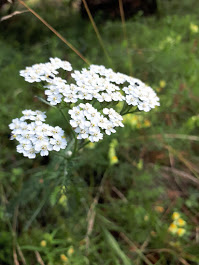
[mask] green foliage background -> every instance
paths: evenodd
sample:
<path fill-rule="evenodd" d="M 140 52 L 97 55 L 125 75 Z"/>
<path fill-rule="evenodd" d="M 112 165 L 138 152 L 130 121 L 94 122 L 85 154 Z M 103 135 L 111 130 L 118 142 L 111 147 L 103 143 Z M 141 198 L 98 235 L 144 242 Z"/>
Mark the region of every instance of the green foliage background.
<path fill-rule="evenodd" d="M 199 29 L 197 32 L 199 2 L 193 0 L 180 2 L 176 0 L 168 1 L 158 0 L 158 14 L 151 17 L 143 17 L 141 13 L 126 22 L 128 44 L 124 38 L 121 21 L 101 21 L 99 16 L 95 19 L 108 53 L 113 62 L 108 61 L 101 48 L 90 22 L 82 19 L 77 10 L 73 9 L 67 1 L 37 1 L 30 4 L 42 17 L 77 48 L 91 63 L 113 67 L 114 70 L 129 74 L 129 63 L 132 59 L 133 76 L 141 79 L 155 89 L 160 98 L 161 106 L 148 113 L 125 118 L 125 128 L 121 129 L 115 134 L 94 145 L 84 149 L 71 166 L 63 158 L 53 155 L 48 158 L 29 160 L 16 153 L 15 143 L 9 140 L 9 124 L 13 118 L 20 117 L 22 110 L 27 108 L 45 110 L 52 125 L 64 126 L 63 122 L 56 112 L 40 102 L 34 97 L 39 92 L 23 80 L 19 75 L 19 70 L 36 63 L 48 61 L 48 57 L 58 57 L 70 61 L 75 69 L 86 67 L 85 63 L 29 12 L 17 15 L 0 23 L 0 80 L 1 93 L 0 116 L 1 151 L 0 164 L 0 265 L 21 264 L 42 264 L 39 255 L 43 263 L 52 265 L 67 264 L 115 265 L 120 264 L 199 264 L 198 238 L 199 158 L 198 130 L 199 124 L 198 108 L 199 94 L 198 80 L 199 56 L 198 46 L 199 38 Z M 186 234 L 180 237 L 167 231 L 172 221 L 171 216 L 176 210 L 186 222 Z M 111 161 L 111 152 L 118 158 L 117 164 Z M 162 212 L 157 210 L 157 206 L 162 206 Z M 18 4 L 16 10 L 22 9 Z"/>

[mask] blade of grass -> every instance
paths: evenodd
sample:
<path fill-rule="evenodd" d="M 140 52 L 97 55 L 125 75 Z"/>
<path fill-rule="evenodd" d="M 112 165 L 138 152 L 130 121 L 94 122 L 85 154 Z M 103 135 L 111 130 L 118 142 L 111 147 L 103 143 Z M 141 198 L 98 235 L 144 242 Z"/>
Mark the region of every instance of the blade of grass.
<path fill-rule="evenodd" d="M 122 23 L 123 33 L 124 39 L 126 43 L 126 48 L 127 56 L 129 59 L 129 72 L 131 76 L 132 74 L 132 62 L 129 50 L 129 43 L 128 41 L 126 28 L 125 17 L 123 6 L 123 0 L 119 0 L 119 6 L 121 19 Z"/>
<path fill-rule="evenodd" d="M 23 1 L 22 0 L 18 0 L 18 2 L 24 6 L 36 17 L 48 28 L 60 39 L 72 50 L 87 64 L 90 65 L 90 63 L 76 48 L 69 42 L 60 34 L 49 24 L 40 16 Z"/>
<path fill-rule="evenodd" d="M 117 241 L 116 240 L 108 230 L 104 228 L 102 228 L 104 235 L 108 243 L 111 248 L 115 253 L 123 262 L 124 265 L 130 265 L 131 263 L 129 259 L 126 255 L 121 249 Z"/>
<path fill-rule="evenodd" d="M 99 42 L 104 52 L 104 53 L 108 60 L 111 66 L 112 66 L 112 61 L 106 50 L 105 46 L 102 39 L 98 29 L 94 20 L 87 4 L 86 0 L 82 0 L 83 3 L 87 13 L 92 25 L 95 32 L 97 36 Z"/>

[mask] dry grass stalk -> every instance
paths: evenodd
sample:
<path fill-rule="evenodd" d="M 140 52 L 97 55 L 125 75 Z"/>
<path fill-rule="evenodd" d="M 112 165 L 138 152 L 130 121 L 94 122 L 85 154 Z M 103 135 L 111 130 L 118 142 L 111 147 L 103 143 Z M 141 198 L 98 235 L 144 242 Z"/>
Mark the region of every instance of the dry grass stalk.
<path fill-rule="evenodd" d="M 18 0 L 20 4 L 22 4 L 24 6 L 36 17 L 48 28 L 60 39 L 72 50 L 86 63 L 89 65 L 90 63 L 74 46 L 69 42 L 60 34 L 50 25 L 40 16 L 23 1 L 22 0 Z"/>

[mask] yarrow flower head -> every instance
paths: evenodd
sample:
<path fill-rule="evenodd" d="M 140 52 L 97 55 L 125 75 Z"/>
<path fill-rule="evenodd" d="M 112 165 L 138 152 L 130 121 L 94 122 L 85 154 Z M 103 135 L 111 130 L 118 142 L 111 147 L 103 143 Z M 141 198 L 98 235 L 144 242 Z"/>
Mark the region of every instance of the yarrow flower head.
<path fill-rule="evenodd" d="M 15 139 L 20 143 L 17 146 L 17 151 L 22 154 L 26 157 L 31 158 L 35 158 L 37 153 L 43 156 L 47 156 L 51 150 L 58 151 L 65 148 L 67 146 L 67 142 L 64 136 L 64 132 L 59 126 L 53 127 L 45 123 L 44 122 L 46 117 L 45 113 L 39 111 L 25 110 L 22 113 L 25 115 L 20 118 L 13 119 L 11 124 L 9 126 L 12 131 L 11 139 Z"/>
<path fill-rule="evenodd" d="M 20 71 L 20 75 L 24 77 L 28 83 L 41 82 L 44 88 L 45 100 L 51 105 L 56 107 L 61 112 L 60 106 L 69 110 L 64 112 L 70 130 L 74 130 L 73 138 L 75 134 L 75 141 L 87 139 L 92 142 L 97 142 L 105 136 L 116 132 L 116 127 L 123 127 L 123 115 L 132 111 L 143 111 L 147 112 L 159 105 L 159 99 L 153 89 L 138 79 L 129 76 L 98 65 L 91 65 L 88 69 L 84 68 L 80 71 L 74 70 L 69 62 L 60 60 L 59 58 L 50 58 L 50 62 L 37 64 Z M 23 110 L 23 116 L 19 119 L 14 119 L 9 126 L 12 131 L 12 139 L 16 139 L 19 143 L 17 147 L 17 151 L 30 158 L 35 158 L 38 153 L 42 156 L 47 156 L 51 150 L 58 151 L 66 147 L 67 143 L 64 137 L 64 131 L 59 127 L 53 127 L 45 123 L 46 114 L 40 111 Z M 67 71 L 67 80 L 62 78 L 63 71 Z"/>
<path fill-rule="evenodd" d="M 116 132 L 114 128 L 119 126 L 123 127 L 122 120 L 122 116 L 117 113 L 114 109 L 109 109 L 105 108 L 102 110 L 104 114 L 102 114 L 90 104 L 88 103 L 85 104 L 81 103 L 77 107 L 73 107 L 69 112 L 69 113 L 71 117 L 70 123 L 73 128 L 74 128 L 76 133 L 78 134 L 77 139 L 84 139 L 88 138 L 91 142 L 96 142 L 102 139 L 103 138 L 103 134 L 107 134 L 109 135 Z"/>

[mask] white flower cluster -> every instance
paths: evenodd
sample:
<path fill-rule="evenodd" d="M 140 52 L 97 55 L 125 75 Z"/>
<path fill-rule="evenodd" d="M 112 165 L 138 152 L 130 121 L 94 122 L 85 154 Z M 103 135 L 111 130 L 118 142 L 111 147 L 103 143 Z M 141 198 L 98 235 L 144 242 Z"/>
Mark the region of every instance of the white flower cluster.
<path fill-rule="evenodd" d="M 67 81 L 61 78 L 55 76 L 60 72 L 56 71 L 61 68 L 67 71 L 72 71 L 71 63 L 63 61 L 58 58 L 50 58 L 50 62 L 43 64 L 36 64 L 31 67 L 27 67 L 25 70 L 20 71 L 20 75 L 24 77 L 26 81 L 31 83 L 34 82 L 46 81 L 48 83 L 45 87 L 45 94 L 51 105 L 56 105 L 64 101 L 67 103 L 75 103 L 80 100 L 85 100 L 90 101 L 95 98 L 99 102 L 113 102 L 126 101 L 127 105 L 137 106 L 140 111 L 142 110 L 146 112 L 150 111 L 153 108 L 160 105 L 159 99 L 153 89 L 142 82 L 138 79 L 134 78 L 118 72 L 116 73 L 111 69 L 107 69 L 103 66 L 95 65 L 90 65 L 89 69 L 82 68 L 82 71 L 75 71 L 71 73 L 71 77 L 74 79 L 75 83 L 67 84 Z M 129 83 L 128 87 L 121 87 L 125 83 Z"/>
<path fill-rule="evenodd" d="M 122 114 L 128 113 L 132 105 L 137 107 L 138 109 L 147 112 L 160 105 L 159 99 L 153 89 L 145 84 L 140 80 L 112 70 L 98 65 L 91 65 L 88 69 L 84 68 L 80 71 L 72 71 L 71 63 L 63 61 L 58 58 L 50 58 L 50 62 L 37 64 L 20 71 L 20 75 L 24 77 L 26 81 L 31 83 L 36 82 L 43 82 L 47 101 L 52 105 L 56 105 L 62 102 L 72 104 L 72 108 L 68 112 L 71 118 L 70 124 L 77 134 L 77 139 L 88 139 L 92 142 L 96 142 L 102 139 L 105 134 L 109 135 L 116 132 L 115 128 L 124 126 L 122 122 L 122 116 L 115 111 L 109 104 L 115 105 L 119 102 L 123 102 Z M 17 147 L 17 151 L 30 158 L 35 158 L 38 152 L 43 156 L 48 155 L 49 151 L 53 150 L 58 151 L 65 148 L 67 143 L 64 137 L 64 131 L 58 126 L 54 128 L 44 123 L 46 115 L 42 112 L 38 111 L 25 110 L 23 112 L 24 116 L 19 119 L 14 119 L 10 125 L 12 132 L 12 139 L 16 138 L 20 143 Z M 70 72 L 70 83 L 58 76 L 60 69 Z M 99 103 L 106 102 L 106 108 L 102 108 Z M 98 105 L 98 109 L 94 108 L 91 103 Z"/>
<path fill-rule="evenodd" d="M 64 80 L 59 77 L 54 77 L 48 80 L 48 84 L 44 87 L 48 89 L 44 91 L 47 96 L 47 99 L 51 105 L 56 105 L 62 101 L 62 99 L 67 103 L 75 103 L 79 100 L 86 100 L 90 101 L 94 98 L 100 102 L 122 101 L 126 98 L 121 94 L 119 87 L 110 82 L 106 79 L 101 77 L 95 73 L 91 70 L 84 69 L 81 71 L 75 71 L 71 75 L 74 80 L 75 80 L 76 84 L 66 84 L 66 80 Z"/>
<path fill-rule="evenodd" d="M 160 105 L 159 100 L 155 92 L 152 88 L 148 86 L 138 79 L 136 78 L 131 77 L 121 73 L 116 73 L 111 69 L 107 69 L 103 66 L 94 65 L 90 65 L 90 70 L 100 75 L 105 77 L 109 82 L 111 82 L 115 83 L 119 85 L 126 83 L 125 82 L 129 83 L 128 87 L 121 88 L 125 93 L 125 97 L 123 97 L 123 101 L 124 99 L 128 105 L 137 106 L 139 110 L 142 110 L 146 112 L 150 111 L 153 108 Z"/>
<path fill-rule="evenodd" d="M 35 82 L 39 82 L 43 81 L 50 82 L 59 72 L 56 70 L 62 68 L 63 69 L 67 71 L 72 71 L 72 67 L 70 63 L 66 61 L 63 61 L 58 58 L 50 58 L 50 62 L 32 65 L 32 67 L 26 67 L 26 69 L 20 71 L 20 75 L 24 77 L 26 81 L 31 83 Z"/>
<path fill-rule="evenodd" d="M 130 81 L 130 85 L 128 87 L 124 87 L 123 90 L 126 94 L 126 98 L 125 99 L 128 105 L 137 106 L 139 110 L 142 110 L 146 112 L 150 111 L 153 108 L 160 105 L 159 100 L 159 99 L 154 91 L 151 87 L 145 85 L 144 83 L 137 79 L 133 79 L 135 80 L 128 80 Z"/>
<path fill-rule="evenodd" d="M 109 135 L 116 132 L 115 127 L 121 126 L 121 127 L 125 126 L 122 123 L 123 118 L 113 109 L 104 108 L 102 112 L 106 115 L 105 116 L 95 109 L 91 104 L 87 103 L 86 104 L 80 103 L 78 107 L 73 107 L 69 112 L 69 113 L 71 117 L 70 123 L 73 128 L 75 128 L 75 132 L 78 134 L 77 139 L 84 139 L 88 138 L 91 142 L 96 142 L 102 139 L 103 138 L 103 134 L 104 132 Z"/>
<path fill-rule="evenodd" d="M 17 152 L 22 153 L 26 157 L 31 158 L 35 158 L 38 153 L 42 156 L 46 156 L 50 153 L 48 152 L 53 150 L 58 151 L 65 148 L 67 146 L 67 142 L 64 136 L 64 132 L 59 126 L 53 127 L 45 123 L 44 122 L 46 117 L 45 113 L 39 111 L 26 110 L 22 111 L 23 115 L 20 119 L 17 118 L 12 120 L 12 123 L 8 126 L 12 131 L 12 135 L 11 139 L 15 139 L 20 143 L 17 146 Z"/>

